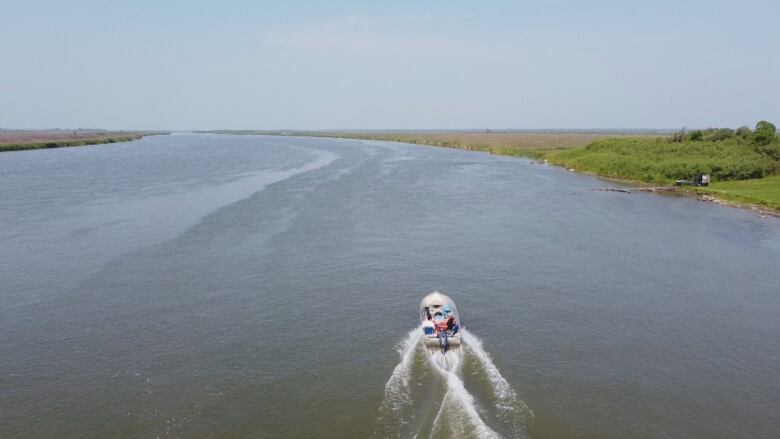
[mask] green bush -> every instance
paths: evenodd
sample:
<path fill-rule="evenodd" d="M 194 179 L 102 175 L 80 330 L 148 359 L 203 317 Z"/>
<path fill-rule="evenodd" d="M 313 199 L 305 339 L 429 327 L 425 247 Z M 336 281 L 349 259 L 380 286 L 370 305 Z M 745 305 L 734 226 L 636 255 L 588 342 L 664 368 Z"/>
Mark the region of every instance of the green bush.
<path fill-rule="evenodd" d="M 780 161 L 780 143 L 775 141 L 767 144 L 760 144 L 756 146 L 756 149 L 759 153 L 767 155 L 775 160 Z"/>
<path fill-rule="evenodd" d="M 685 141 L 688 140 L 688 134 L 685 128 L 683 128 L 679 131 L 674 133 L 671 139 L 672 142 L 676 143 L 680 143 Z"/>
<path fill-rule="evenodd" d="M 736 180 L 762 177 L 780 171 L 780 163 L 770 155 L 757 150 L 753 145 L 735 138 L 716 141 L 701 140 L 697 141 L 689 140 L 677 143 L 667 141 L 663 139 L 641 138 L 620 138 L 597 141 L 583 148 L 560 151 L 550 155 L 550 161 L 556 164 L 608 177 L 645 181 L 655 183 L 668 184 L 677 179 L 691 178 L 698 173 L 710 174 L 714 181 Z"/>
<path fill-rule="evenodd" d="M 752 131 L 749 127 L 745 126 L 739 127 L 736 131 L 735 135 L 740 138 L 744 139 L 748 139 L 752 138 Z"/>
<path fill-rule="evenodd" d="M 722 128 L 720 129 L 715 129 L 707 130 L 704 136 L 704 140 L 718 141 L 725 140 L 733 138 L 735 135 L 735 131 L 728 128 Z"/>
<path fill-rule="evenodd" d="M 761 121 L 757 123 L 756 128 L 753 134 L 753 141 L 758 145 L 767 145 L 776 141 L 776 130 L 775 126 L 771 123 L 766 121 Z"/>

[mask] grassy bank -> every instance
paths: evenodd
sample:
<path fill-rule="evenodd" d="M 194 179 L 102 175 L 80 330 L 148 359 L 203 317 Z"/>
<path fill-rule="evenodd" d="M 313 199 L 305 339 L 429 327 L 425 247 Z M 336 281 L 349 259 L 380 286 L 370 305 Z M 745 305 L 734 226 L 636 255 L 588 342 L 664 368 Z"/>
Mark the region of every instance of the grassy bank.
<path fill-rule="evenodd" d="M 737 130 L 721 129 L 675 133 L 665 132 L 628 133 L 604 132 L 466 132 L 346 131 L 218 131 L 227 134 L 293 135 L 388 141 L 456 148 L 537 159 L 578 171 L 639 184 L 670 186 L 678 179 L 689 179 L 698 173 L 711 175 L 713 183 L 707 188 L 681 190 L 694 194 L 707 194 L 727 201 L 755 204 L 780 213 L 780 174 L 780 147 L 772 126 L 771 132 L 759 138 L 760 132 L 743 127 Z"/>
<path fill-rule="evenodd" d="M 137 140 L 149 135 L 168 134 L 164 132 L 118 132 L 96 131 L 65 131 L 55 130 L 51 131 L 0 131 L 0 152 L 67 147 L 124 142 Z"/>
<path fill-rule="evenodd" d="M 738 203 L 745 203 L 754 204 L 765 207 L 774 211 L 780 212 L 780 175 L 776 175 L 765 178 L 735 181 L 717 182 L 712 184 L 706 188 L 698 188 L 697 192 L 714 196 L 721 199 Z"/>
<path fill-rule="evenodd" d="M 728 141 L 696 141 L 672 142 L 664 138 L 647 139 L 633 138 L 600 140 L 581 148 L 551 153 L 546 157 L 551 163 L 606 177 L 638 181 L 656 184 L 672 184 L 677 179 L 693 177 L 696 173 L 711 174 L 713 181 L 740 180 L 763 177 L 777 173 L 780 169 L 780 163 L 771 156 L 760 152 L 751 143 L 734 140 Z"/>
<path fill-rule="evenodd" d="M 550 152 L 580 147 L 601 139 L 624 135 L 613 133 L 567 132 L 552 132 L 548 133 L 534 132 L 505 132 L 501 133 L 481 132 L 452 132 L 445 133 L 336 133 L 336 137 L 347 138 L 390 141 L 437 146 L 487 152 L 494 154 L 526 157 L 539 159 L 548 156 Z M 322 133 L 318 135 L 331 137 L 334 133 Z"/>
<path fill-rule="evenodd" d="M 227 134 L 291 135 L 387 141 L 454 148 L 486 152 L 494 154 L 525 157 L 538 159 L 545 158 L 550 152 L 586 146 L 595 141 L 610 138 L 625 138 L 629 136 L 648 137 L 659 135 L 648 133 L 624 133 L 609 131 L 477 131 L 280 131 L 245 131 L 224 130 L 209 132 Z"/>
<path fill-rule="evenodd" d="M 429 133 L 402 134 L 396 133 L 339 133 L 337 137 L 393 141 L 477 150 L 496 154 L 520 156 L 546 160 L 550 163 L 590 174 L 642 184 L 647 183 L 663 186 L 672 186 L 677 179 L 688 179 L 699 173 L 711 175 L 713 184 L 707 188 L 682 190 L 694 194 L 706 194 L 729 202 L 753 204 L 780 213 L 780 158 L 780 146 L 772 134 L 761 143 L 757 143 L 753 131 L 741 127 L 742 132 L 724 129 L 662 135 L 656 134 L 637 135 L 608 133 Z"/>
<path fill-rule="evenodd" d="M 723 129 L 676 133 L 672 138 L 642 139 L 611 139 L 596 141 L 582 148 L 553 152 L 546 157 L 551 163 L 606 177 L 668 186 L 678 179 L 690 179 L 697 174 L 710 174 L 713 184 L 703 188 L 682 188 L 687 192 L 699 195 L 704 194 L 732 204 L 751 204 L 755 210 L 780 212 L 780 142 L 776 136 L 775 127 L 767 122 L 758 122 L 755 132 L 745 127 L 735 130 Z"/>

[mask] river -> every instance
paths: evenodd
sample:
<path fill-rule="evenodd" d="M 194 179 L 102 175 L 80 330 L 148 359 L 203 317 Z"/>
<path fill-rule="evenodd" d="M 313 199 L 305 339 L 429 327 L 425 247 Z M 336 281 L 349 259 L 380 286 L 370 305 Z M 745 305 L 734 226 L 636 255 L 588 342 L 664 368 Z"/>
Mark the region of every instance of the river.
<path fill-rule="evenodd" d="M 358 140 L 197 134 L 148 137 L 133 143 L 0 153 L 0 437 L 434 437 L 629 438 L 772 438 L 780 428 L 780 220 L 683 197 L 596 191 L 615 184 L 520 159 L 452 149 Z M 420 298 L 436 289 L 456 300 L 467 336 L 465 348 L 439 359 L 419 347 L 416 328 Z"/>

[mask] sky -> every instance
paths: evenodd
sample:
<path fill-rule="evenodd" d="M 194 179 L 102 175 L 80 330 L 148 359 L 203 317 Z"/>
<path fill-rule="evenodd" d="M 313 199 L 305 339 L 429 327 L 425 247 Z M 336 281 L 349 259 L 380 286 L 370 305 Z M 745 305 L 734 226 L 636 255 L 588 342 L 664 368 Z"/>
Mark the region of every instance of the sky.
<path fill-rule="evenodd" d="M 780 1 L 740 1 L 568 1 L 564 0 L 470 1 L 451 0 L 387 1 L 145 1 L 72 1 L 0 0 L 0 128 L 211 129 L 491 129 L 696 128 L 751 125 L 762 119 L 780 122 Z"/>

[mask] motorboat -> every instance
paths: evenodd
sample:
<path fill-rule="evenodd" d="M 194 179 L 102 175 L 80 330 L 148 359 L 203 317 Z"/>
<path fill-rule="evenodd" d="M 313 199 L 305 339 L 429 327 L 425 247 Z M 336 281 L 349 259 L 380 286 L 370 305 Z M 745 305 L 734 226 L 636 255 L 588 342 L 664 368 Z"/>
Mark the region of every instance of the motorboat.
<path fill-rule="evenodd" d="M 421 326 L 424 336 L 424 343 L 427 348 L 439 348 L 443 354 L 448 350 L 454 348 L 458 348 L 461 344 L 461 323 L 456 305 L 452 299 L 446 295 L 435 291 L 422 299 L 420 306 L 420 314 Z"/>

